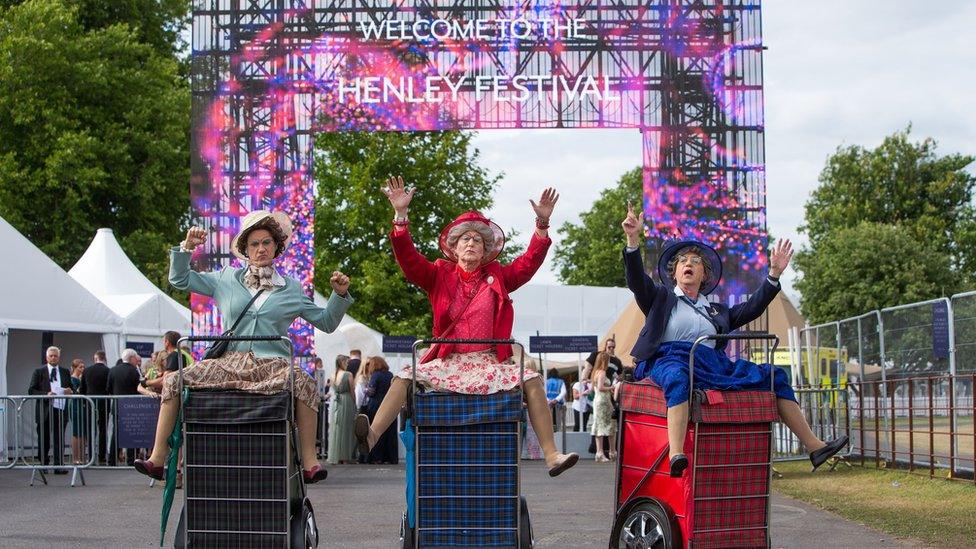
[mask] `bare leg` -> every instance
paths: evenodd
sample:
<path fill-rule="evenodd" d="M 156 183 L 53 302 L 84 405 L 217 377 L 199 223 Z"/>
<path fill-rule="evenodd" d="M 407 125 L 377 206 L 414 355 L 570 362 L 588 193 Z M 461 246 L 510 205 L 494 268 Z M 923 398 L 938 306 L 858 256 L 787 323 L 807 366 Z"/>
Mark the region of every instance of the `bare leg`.
<path fill-rule="evenodd" d="M 793 400 L 779 398 L 777 402 L 778 411 L 783 423 L 797 436 L 809 452 L 825 447 L 826 443 L 819 439 L 813 432 L 807 422 L 798 404 Z"/>
<path fill-rule="evenodd" d="M 296 399 L 295 409 L 298 426 L 298 432 L 303 469 L 309 470 L 320 464 L 318 461 L 315 449 L 315 441 L 317 422 L 317 411 L 314 410 L 305 403 Z"/>
<path fill-rule="evenodd" d="M 528 406 L 528 411 L 530 422 L 538 437 L 547 465 L 550 469 L 558 465 L 567 459 L 567 455 L 557 452 L 554 440 L 554 434 L 551 415 L 546 396 L 545 388 L 541 377 L 536 377 L 524 383 L 525 399 Z"/>
<path fill-rule="evenodd" d="M 596 436 L 596 454 L 595 459 L 599 462 L 603 457 L 604 453 L 603 448 L 603 436 Z"/>
<path fill-rule="evenodd" d="M 372 449 L 380 437 L 397 417 L 406 401 L 407 392 L 410 388 L 411 382 L 403 378 L 395 377 L 387 394 L 381 404 L 370 425 L 370 429 L 367 438 L 370 450 Z"/>
<path fill-rule="evenodd" d="M 168 439 L 176 422 L 179 409 L 179 397 L 174 397 L 161 403 L 160 411 L 157 423 L 154 446 L 149 459 L 155 466 L 162 466 L 169 451 Z"/>
<path fill-rule="evenodd" d="M 684 453 L 683 448 L 689 416 L 688 402 L 687 401 L 667 409 L 669 452 L 669 458 Z"/>

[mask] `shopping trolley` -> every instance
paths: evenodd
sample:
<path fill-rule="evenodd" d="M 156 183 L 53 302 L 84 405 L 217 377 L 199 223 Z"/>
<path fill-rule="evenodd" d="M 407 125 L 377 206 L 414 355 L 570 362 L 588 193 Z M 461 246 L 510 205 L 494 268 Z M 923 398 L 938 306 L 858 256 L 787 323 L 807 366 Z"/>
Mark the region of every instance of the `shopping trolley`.
<path fill-rule="evenodd" d="M 183 365 L 181 360 L 179 372 L 180 395 L 182 399 L 184 455 L 183 466 L 183 507 L 175 536 L 175 547 L 282 547 L 290 549 L 311 549 L 318 546 L 318 531 L 314 513 L 306 492 L 293 404 L 294 368 L 290 369 L 287 390 L 270 395 L 233 391 L 194 389 L 183 392 Z M 285 341 L 293 352 L 291 338 L 280 336 L 192 336 L 179 341 Z"/>
<path fill-rule="evenodd" d="M 772 385 L 775 369 L 771 372 L 770 391 L 722 391 L 694 389 L 694 352 L 702 341 L 763 341 L 769 364 L 779 340 L 774 334 L 748 334 L 702 336 L 692 345 L 689 368 L 690 420 L 685 440 L 685 451 L 689 460 L 689 474 L 673 479 L 669 473 L 666 400 L 663 390 L 648 379 L 637 382 L 625 382 L 620 390 L 619 449 L 614 500 L 615 519 L 609 544 L 611 548 L 642 549 L 760 547 L 770 547 L 769 517 L 772 445 L 772 422 L 779 419 Z"/>
<path fill-rule="evenodd" d="M 402 436 L 407 452 L 407 509 L 401 520 L 401 542 L 403 548 L 492 547 L 530 549 L 533 544 L 530 519 L 526 502 L 520 493 L 521 422 L 524 416 L 523 394 L 524 348 L 514 340 L 427 339 L 416 341 L 413 346 L 413 377 L 406 408 L 407 422 Z M 416 381 L 417 350 L 420 345 L 457 344 L 519 345 L 520 381 L 518 389 L 487 395 L 473 395 L 421 390 Z"/>

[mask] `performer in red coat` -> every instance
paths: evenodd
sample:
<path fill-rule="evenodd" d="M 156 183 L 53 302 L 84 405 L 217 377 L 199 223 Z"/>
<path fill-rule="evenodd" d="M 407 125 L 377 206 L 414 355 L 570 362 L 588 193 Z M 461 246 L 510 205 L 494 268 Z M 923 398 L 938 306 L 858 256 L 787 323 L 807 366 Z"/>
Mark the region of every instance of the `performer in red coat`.
<path fill-rule="evenodd" d="M 394 227 L 390 236 L 395 257 L 406 278 L 427 293 L 433 312 L 433 334 L 438 338 L 461 339 L 507 339 L 511 337 L 514 315 L 510 293 L 529 281 L 541 265 L 551 244 L 548 234 L 549 220 L 558 197 L 554 189 L 545 189 L 538 203 L 529 200 L 536 214 L 536 228 L 526 251 L 507 266 L 496 260 L 504 245 L 504 234 L 500 227 L 476 211 L 465 212 L 445 227 L 440 235 L 439 246 L 446 258 L 431 262 L 416 250 L 409 232 L 408 207 L 416 188 L 407 190 L 401 177 L 389 179 L 384 191 L 395 210 Z M 513 360 L 511 347 L 464 344 L 433 345 L 419 361 L 416 374 L 417 381 L 433 389 L 468 394 L 489 394 L 514 388 L 519 385 L 519 367 Z M 542 379 L 537 372 L 526 371 L 524 375 L 525 396 L 532 425 L 538 435 L 552 477 L 576 464 L 579 455 L 557 453 L 554 441 L 552 423 Z M 400 371 L 370 425 L 368 416 L 357 416 L 355 431 L 362 451 L 368 451 L 397 415 L 404 404 L 413 373 L 409 366 Z"/>

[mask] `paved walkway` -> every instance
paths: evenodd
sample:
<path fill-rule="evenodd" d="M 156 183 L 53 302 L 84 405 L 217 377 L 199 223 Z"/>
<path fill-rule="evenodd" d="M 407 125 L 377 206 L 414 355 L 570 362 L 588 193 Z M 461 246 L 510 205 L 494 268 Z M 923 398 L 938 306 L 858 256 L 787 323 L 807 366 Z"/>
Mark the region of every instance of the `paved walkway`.
<path fill-rule="evenodd" d="M 68 476 L 48 476 L 50 485 L 27 486 L 29 473 L 21 470 L 0 470 L 0 547 L 77 548 L 152 547 L 158 544 L 158 521 L 162 489 L 148 487 L 145 478 L 132 471 L 91 471 L 86 475 L 87 487 L 68 488 Z M 396 545 L 400 515 L 403 509 L 403 470 L 400 466 L 332 466 L 327 482 L 312 487 L 310 493 L 323 537 L 322 548 L 390 548 Z M 527 496 L 537 547 L 568 548 L 606 548 L 612 519 L 611 505 L 613 474 L 610 465 L 585 462 L 554 480 L 547 477 L 541 462 L 526 462 L 523 466 L 523 492 Z M 773 546 L 779 548 L 860 548 L 919 547 L 903 540 L 899 540 L 786 497 L 776 496 L 773 501 Z M 171 547 L 173 520 L 166 544 Z"/>

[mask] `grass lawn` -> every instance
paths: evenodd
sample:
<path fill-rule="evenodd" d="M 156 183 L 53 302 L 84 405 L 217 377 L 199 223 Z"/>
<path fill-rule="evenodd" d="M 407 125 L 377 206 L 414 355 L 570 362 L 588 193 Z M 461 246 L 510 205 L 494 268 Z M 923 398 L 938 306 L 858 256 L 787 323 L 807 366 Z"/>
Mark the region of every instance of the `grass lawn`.
<path fill-rule="evenodd" d="M 893 470 L 878 470 L 867 467 L 839 465 L 835 471 L 829 473 L 823 469 L 811 475 L 809 461 L 776 463 L 775 467 L 784 477 L 773 480 L 773 487 L 779 492 L 898 537 L 913 538 L 937 547 L 956 548 L 973 548 L 976 538 L 976 485 L 970 482 L 935 479 Z"/>
<path fill-rule="evenodd" d="M 930 450 L 930 441 L 937 456 L 949 456 L 951 436 L 943 434 L 933 435 L 931 441 L 929 435 L 929 418 L 920 418 L 916 417 L 910 424 L 908 418 L 898 418 L 895 422 L 897 448 L 901 453 L 899 459 L 908 459 L 909 448 L 913 445 L 917 459 L 922 459 Z M 957 417 L 956 431 L 957 459 L 971 462 L 962 464 L 967 467 L 971 467 L 974 454 L 973 416 Z M 865 418 L 864 424 L 865 434 L 865 449 L 874 451 L 874 418 Z M 934 417 L 932 421 L 931 432 L 947 433 L 950 429 L 950 419 L 946 417 Z M 885 431 L 885 424 L 882 420 L 878 425 L 881 430 L 881 439 L 880 444 L 882 457 L 888 458 L 884 450 L 890 446 L 890 431 Z M 857 418 L 852 417 L 851 430 L 857 430 Z M 948 465 L 948 459 L 944 457 L 938 461 L 944 465 Z M 851 438 L 856 438 L 860 436 L 855 432 Z M 915 431 L 909 434 L 909 430 Z"/>

